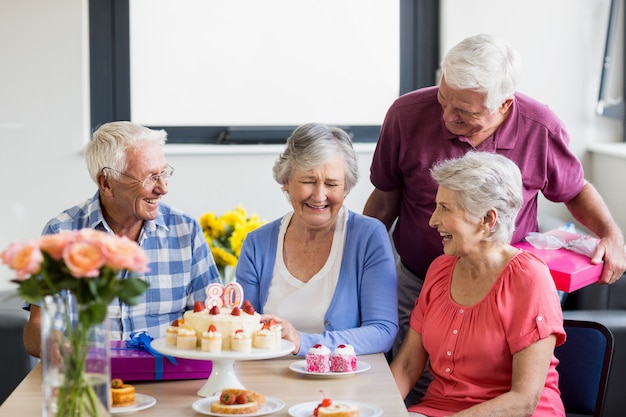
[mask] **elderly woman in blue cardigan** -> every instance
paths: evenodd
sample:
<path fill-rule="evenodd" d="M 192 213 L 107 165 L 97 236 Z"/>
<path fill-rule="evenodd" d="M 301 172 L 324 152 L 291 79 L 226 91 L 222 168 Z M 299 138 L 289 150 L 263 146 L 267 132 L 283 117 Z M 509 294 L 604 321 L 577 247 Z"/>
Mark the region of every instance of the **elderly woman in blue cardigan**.
<path fill-rule="evenodd" d="M 340 344 L 352 345 L 357 355 L 389 351 L 398 329 L 395 261 L 386 227 L 379 221 L 348 210 L 344 205 L 344 198 L 355 185 L 358 178 L 357 158 L 348 134 L 341 129 L 320 124 L 306 124 L 297 128 L 288 139 L 284 152 L 278 157 L 273 168 L 273 174 L 294 209 L 282 217 L 249 233 L 244 242 L 236 271 L 236 281 L 243 286 L 245 296 L 264 318 L 274 318 L 282 327 L 282 337 L 294 343 L 294 354 L 305 355 L 312 346 L 320 344 L 332 349 Z"/>

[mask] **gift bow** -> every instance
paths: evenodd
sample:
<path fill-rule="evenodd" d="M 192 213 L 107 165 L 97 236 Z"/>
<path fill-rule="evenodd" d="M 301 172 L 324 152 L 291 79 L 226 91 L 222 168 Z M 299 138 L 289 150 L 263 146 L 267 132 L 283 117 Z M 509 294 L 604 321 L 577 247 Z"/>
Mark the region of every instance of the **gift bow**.
<path fill-rule="evenodd" d="M 582 236 L 574 240 L 567 241 L 557 236 L 535 232 L 529 232 L 525 239 L 527 241 L 534 247 L 538 249 L 543 249 L 554 250 L 562 248 L 572 251 L 591 258 L 595 251 L 598 241 L 597 239 L 589 236 Z"/>
<path fill-rule="evenodd" d="M 174 365 L 178 365 L 178 364 L 175 358 L 167 355 L 162 354 L 151 347 L 151 343 L 154 339 L 147 331 L 139 331 L 130 333 L 130 339 L 126 341 L 126 346 L 129 348 L 140 349 L 145 351 L 155 357 L 155 369 L 156 373 L 155 380 L 161 380 L 163 373 L 162 358 L 164 357 L 170 361 Z"/>

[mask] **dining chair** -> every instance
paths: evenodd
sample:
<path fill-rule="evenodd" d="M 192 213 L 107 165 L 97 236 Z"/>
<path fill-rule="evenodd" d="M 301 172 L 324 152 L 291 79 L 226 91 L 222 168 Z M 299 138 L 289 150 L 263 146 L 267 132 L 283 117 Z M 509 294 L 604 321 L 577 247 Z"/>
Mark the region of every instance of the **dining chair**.
<path fill-rule="evenodd" d="M 564 326 L 567 337 L 565 343 L 555 348 L 555 355 L 559 361 L 557 368 L 559 375 L 559 386 L 566 413 L 587 416 L 599 417 L 601 415 L 613 352 L 614 343 L 613 336 L 610 330 L 602 324 L 597 322 L 565 319 Z"/>

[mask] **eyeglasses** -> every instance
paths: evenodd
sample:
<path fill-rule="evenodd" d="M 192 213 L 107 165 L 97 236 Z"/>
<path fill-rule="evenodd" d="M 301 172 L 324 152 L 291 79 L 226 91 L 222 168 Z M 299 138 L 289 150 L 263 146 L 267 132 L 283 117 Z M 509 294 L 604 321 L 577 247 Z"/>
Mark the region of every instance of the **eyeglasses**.
<path fill-rule="evenodd" d="M 140 183 L 145 188 L 150 188 L 154 186 L 159 180 L 167 181 L 173 174 L 175 170 L 173 167 L 168 165 L 168 168 L 160 173 L 160 174 L 148 176 L 148 177 L 142 180 L 138 179 L 109 167 L 105 167 L 101 170 L 104 172 L 104 170 L 108 169 L 133 180 Z"/>

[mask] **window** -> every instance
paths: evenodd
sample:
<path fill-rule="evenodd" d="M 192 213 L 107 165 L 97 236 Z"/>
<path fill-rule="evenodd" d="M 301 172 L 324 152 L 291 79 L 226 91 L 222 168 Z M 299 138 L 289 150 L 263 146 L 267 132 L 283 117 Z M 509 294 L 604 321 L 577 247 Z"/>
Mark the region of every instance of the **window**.
<path fill-rule="evenodd" d="M 604 116 L 621 120 L 625 119 L 624 98 L 625 87 L 623 77 L 624 55 L 624 44 L 626 44 L 626 38 L 624 38 L 623 27 L 623 1 L 619 0 L 611 0 L 607 29 L 605 49 L 603 58 L 598 100 L 597 107 L 598 114 Z M 618 98 L 614 98 L 617 90 L 620 93 Z M 617 46 L 620 45 L 619 36 L 622 36 L 621 48 Z M 626 135 L 624 139 L 626 142 Z"/>
<path fill-rule="evenodd" d="M 91 83 L 92 127 L 113 120 L 132 120 L 148 126 L 168 130 L 169 143 L 206 143 L 219 144 L 282 143 L 296 125 L 304 122 L 317 121 L 341 126 L 352 133 L 355 141 L 375 141 L 386 109 L 398 95 L 416 88 L 434 84 L 438 60 L 438 0 L 415 1 L 411 0 L 318 0 L 314 1 L 268 0 L 90 0 Z"/>

